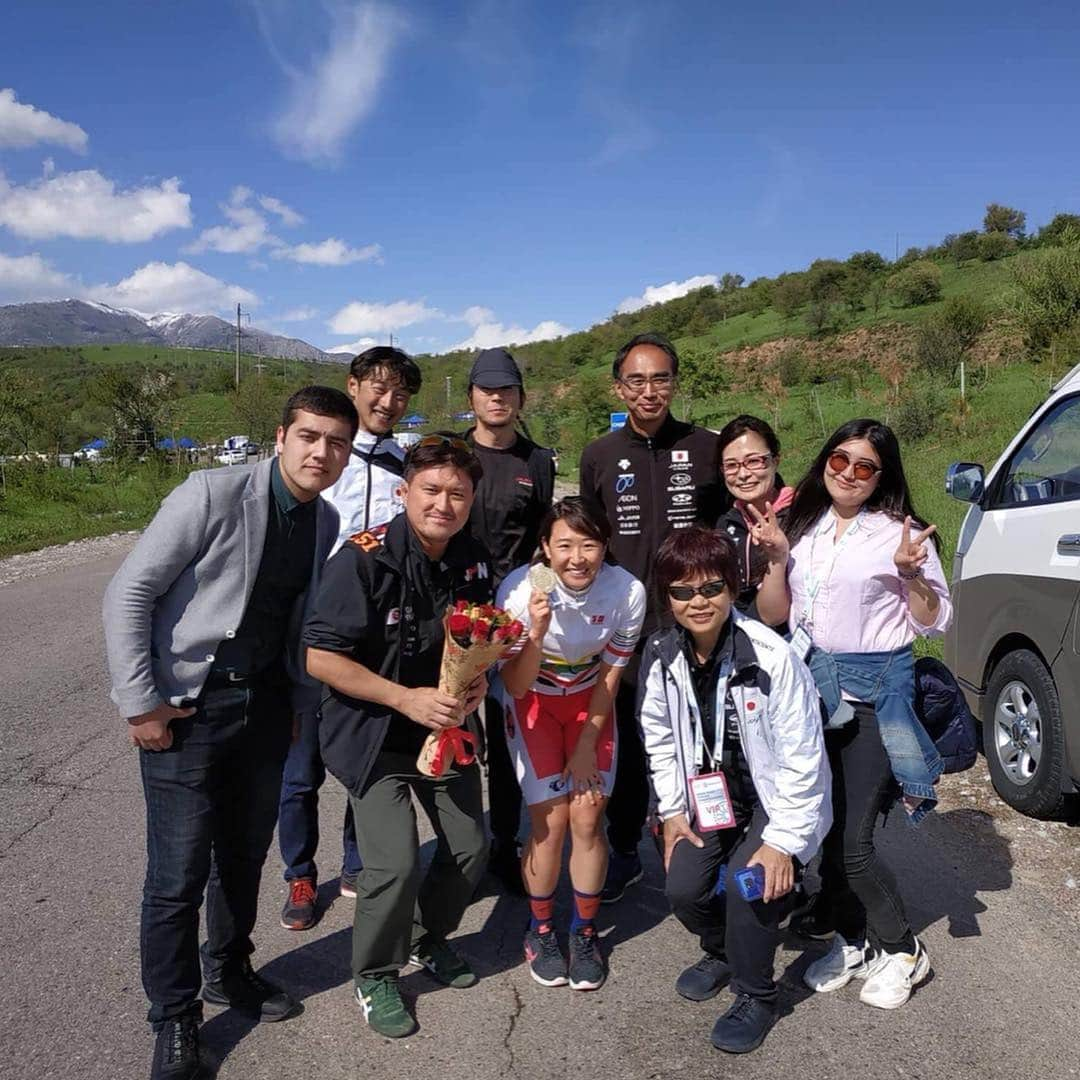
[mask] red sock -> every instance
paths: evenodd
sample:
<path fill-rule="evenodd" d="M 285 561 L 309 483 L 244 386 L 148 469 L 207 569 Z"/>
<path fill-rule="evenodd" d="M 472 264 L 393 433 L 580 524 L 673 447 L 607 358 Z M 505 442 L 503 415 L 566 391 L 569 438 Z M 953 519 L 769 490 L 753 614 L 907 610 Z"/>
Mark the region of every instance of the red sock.
<path fill-rule="evenodd" d="M 587 929 L 594 930 L 593 922 L 600 905 L 601 893 L 591 894 L 583 893 L 574 889 L 574 911 L 570 928 L 571 934 Z"/>
<path fill-rule="evenodd" d="M 553 917 L 554 901 L 554 893 L 544 897 L 529 896 L 529 901 L 531 913 L 530 929 L 545 932 L 549 929 Z"/>

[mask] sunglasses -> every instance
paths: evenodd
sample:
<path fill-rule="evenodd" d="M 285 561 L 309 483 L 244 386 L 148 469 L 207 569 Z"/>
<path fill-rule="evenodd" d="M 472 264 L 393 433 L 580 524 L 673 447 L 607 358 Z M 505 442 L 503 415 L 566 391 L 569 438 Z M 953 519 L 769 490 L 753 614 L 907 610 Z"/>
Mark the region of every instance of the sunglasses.
<path fill-rule="evenodd" d="M 706 582 L 699 586 L 679 585 L 669 585 L 667 591 L 670 598 L 682 602 L 690 602 L 697 594 L 706 599 L 710 599 L 722 594 L 727 588 L 726 583 L 720 579 Z"/>
<path fill-rule="evenodd" d="M 849 454 L 842 450 L 834 450 L 827 459 L 827 466 L 834 473 L 839 474 L 844 472 L 851 466 L 854 478 L 860 481 L 868 481 L 881 471 L 881 467 L 865 459 L 860 459 L 853 462 Z"/>
<path fill-rule="evenodd" d="M 448 445 L 455 449 L 471 453 L 473 448 L 464 440 L 458 437 L 435 434 L 431 434 L 423 437 L 411 447 L 410 451 L 420 448 Z"/>

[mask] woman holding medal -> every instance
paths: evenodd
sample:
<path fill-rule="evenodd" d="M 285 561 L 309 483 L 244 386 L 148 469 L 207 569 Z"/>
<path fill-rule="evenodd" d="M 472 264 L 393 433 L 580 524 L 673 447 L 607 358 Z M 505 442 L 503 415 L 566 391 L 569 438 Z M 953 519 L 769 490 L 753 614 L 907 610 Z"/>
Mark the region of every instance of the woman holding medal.
<path fill-rule="evenodd" d="M 587 990 L 600 988 L 606 975 L 594 924 L 607 867 L 607 845 L 603 832 L 604 811 L 614 783 L 617 749 L 613 704 L 619 680 L 639 637 L 646 606 L 645 587 L 628 572 L 604 561 L 611 530 L 606 519 L 592 513 L 583 499 L 571 496 L 555 503 L 540 526 L 541 562 L 512 571 L 499 589 L 497 603 L 523 622 L 527 632 L 501 670 L 508 746 L 530 815 L 531 831 L 523 853 L 522 872 L 532 915 L 523 946 L 532 977 L 542 985 Z M 554 899 L 567 829 L 571 835 L 570 875 L 575 900 L 569 940 L 569 966 L 560 951 L 553 924 Z"/>
<path fill-rule="evenodd" d="M 727 1052 L 745 1053 L 759 1046 L 775 1022 L 777 1011 L 773 964 L 779 924 L 789 906 L 780 902 L 793 888 L 797 867 L 811 860 L 831 824 L 829 776 L 816 691 L 807 668 L 778 634 L 733 608 L 739 587 L 738 553 L 724 535 L 697 525 L 672 533 L 660 547 L 655 565 L 657 588 L 677 625 L 646 640 L 640 679 L 640 718 L 662 825 L 668 899 L 678 920 L 701 939 L 704 956 L 680 975 L 675 988 L 681 996 L 697 1001 L 713 998 L 730 978 L 737 999 L 712 1028 L 712 1045 Z M 748 867 L 760 874 L 761 896 L 755 899 L 743 892 L 739 882 Z"/>
<path fill-rule="evenodd" d="M 922 527 L 913 508 L 895 435 L 887 426 L 868 418 L 846 422 L 830 437 L 798 487 L 788 514 L 790 611 L 793 648 L 808 660 L 828 715 L 825 738 L 832 770 L 835 824 L 823 846 L 822 889 L 818 902 L 836 929 L 829 954 L 810 965 L 803 978 L 814 991 L 834 991 L 854 979 L 864 980 L 859 997 L 864 1003 L 889 1010 L 902 1006 L 931 969 L 925 949 L 911 929 L 893 874 L 875 852 L 873 836 L 877 818 L 898 797 L 913 824 L 931 810 L 936 800 L 934 784 L 943 769 L 941 759 L 914 712 L 915 692 L 912 642 L 916 636 L 944 633 L 952 615 L 949 594 L 936 548 L 935 526 Z"/>

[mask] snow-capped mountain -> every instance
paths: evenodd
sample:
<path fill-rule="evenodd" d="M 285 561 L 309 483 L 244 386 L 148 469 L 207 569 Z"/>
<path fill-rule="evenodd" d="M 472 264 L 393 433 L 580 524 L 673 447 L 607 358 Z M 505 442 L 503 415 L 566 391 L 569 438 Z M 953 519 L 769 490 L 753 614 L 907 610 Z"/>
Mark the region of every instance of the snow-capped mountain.
<path fill-rule="evenodd" d="M 227 351 L 235 348 L 235 326 L 215 316 L 178 313 L 147 314 L 113 308 L 99 303 L 71 299 L 61 301 L 25 303 L 0 307 L 0 346 L 29 346 L 138 343 L 157 344 L 186 348 Z M 340 361 L 347 358 L 326 353 L 307 342 L 244 326 L 242 346 L 244 352 L 277 358 L 329 361 Z"/>

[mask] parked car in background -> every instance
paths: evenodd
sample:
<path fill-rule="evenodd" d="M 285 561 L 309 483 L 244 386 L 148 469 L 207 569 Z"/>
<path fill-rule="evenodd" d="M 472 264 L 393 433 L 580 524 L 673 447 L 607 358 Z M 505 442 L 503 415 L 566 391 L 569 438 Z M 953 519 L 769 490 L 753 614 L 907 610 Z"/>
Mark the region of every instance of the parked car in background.
<path fill-rule="evenodd" d="M 226 465 L 246 464 L 248 455 L 247 446 L 236 449 L 225 449 L 216 455 L 214 459 L 218 463 Z"/>
<path fill-rule="evenodd" d="M 1057 816 L 1067 795 L 1080 790 L 1080 368 L 1078 364 L 1038 407 L 987 474 L 979 463 L 956 463 L 948 468 L 946 491 L 971 505 L 962 525 L 954 563 L 952 593 L 956 613 L 946 637 L 945 656 L 982 725 L 984 750 L 993 784 L 1002 798 L 1016 809 L 1036 817 Z"/>
<path fill-rule="evenodd" d="M 422 437 L 418 432 L 395 432 L 393 438 L 402 449 L 407 451 L 412 446 L 419 442 Z"/>

